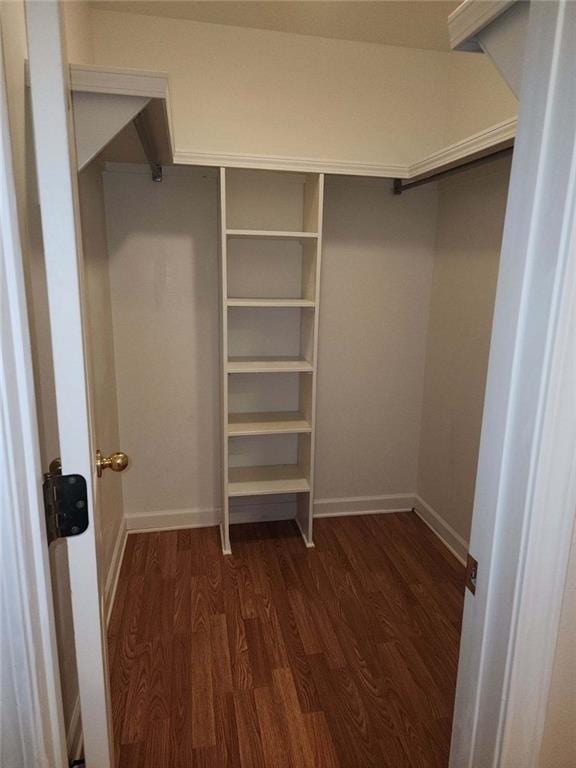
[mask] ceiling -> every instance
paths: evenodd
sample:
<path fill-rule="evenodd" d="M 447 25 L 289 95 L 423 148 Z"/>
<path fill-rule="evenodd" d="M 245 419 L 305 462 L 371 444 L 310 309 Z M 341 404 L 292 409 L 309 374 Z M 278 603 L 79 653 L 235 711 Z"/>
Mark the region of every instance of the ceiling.
<path fill-rule="evenodd" d="M 452 0 L 201 0 L 93 0 L 90 6 L 102 9 L 228 25 L 285 32 L 322 37 L 441 51 L 449 51 L 447 17 L 460 3 Z"/>

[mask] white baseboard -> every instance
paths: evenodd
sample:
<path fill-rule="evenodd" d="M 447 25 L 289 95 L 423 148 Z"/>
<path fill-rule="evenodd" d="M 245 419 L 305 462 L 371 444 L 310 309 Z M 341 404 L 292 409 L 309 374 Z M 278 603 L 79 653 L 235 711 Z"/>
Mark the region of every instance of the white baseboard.
<path fill-rule="evenodd" d="M 162 510 L 138 513 L 132 512 L 125 516 L 127 532 L 172 530 L 187 528 L 219 526 L 221 521 L 221 512 L 220 508 L 204 509 L 186 509 Z M 279 501 L 275 499 L 271 501 L 260 500 L 256 503 L 244 504 L 235 502 L 231 507 L 230 513 L 231 523 L 267 522 L 265 521 L 290 519 L 295 517 L 296 505 L 294 501 Z"/>
<path fill-rule="evenodd" d="M 120 529 L 117 537 L 108 572 L 104 589 L 104 600 L 106 623 L 108 627 L 110 619 L 118 582 L 119 575 L 127 540 L 127 529 L 125 520 L 122 520 Z"/>
<path fill-rule="evenodd" d="M 77 696 L 68 727 L 66 737 L 68 758 L 71 760 L 78 759 L 82 756 L 83 742 L 83 737 L 81 719 L 79 695 Z"/>
<path fill-rule="evenodd" d="M 468 551 L 469 545 L 436 511 L 419 496 L 417 494 L 414 501 L 414 508 L 417 514 L 423 521 L 436 535 L 461 563 L 465 565 Z"/>
<path fill-rule="evenodd" d="M 415 502 L 416 494 L 390 494 L 392 495 L 321 499 L 314 499 L 314 518 L 387 513 L 405 511 L 413 509 Z"/>
<path fill-rule="evenodd" d="M 315 499 L 314 504 L 314 518 L 375 514 L 381 514 L 399 512 L 415 509 L 418 515 L 461 562 L 465 562 L 469 544 L 436 512 L 420 497 L 415 493 L 324 499 Z M 146 532 L 202 527 L 219 526 L 221 521 L 221 510 L 217 508 L 207 509 L 183 509 L 161 510 L 137 513 L 131 512 L 125 516 L 126 529 L 121 551 L 124 549 L 126 533 Z M 295 518 L 296 506 L 294 501 L 282 501 L 275 497 L 271 499 L 248 503 L 235 502 L 231 508 L 231 522 L 237 523 L 260 522 Z M 120 553 L 113 584 L 115 590 L 121 557 Z M 108 604 L 112 604 L 113 598 Z"/>

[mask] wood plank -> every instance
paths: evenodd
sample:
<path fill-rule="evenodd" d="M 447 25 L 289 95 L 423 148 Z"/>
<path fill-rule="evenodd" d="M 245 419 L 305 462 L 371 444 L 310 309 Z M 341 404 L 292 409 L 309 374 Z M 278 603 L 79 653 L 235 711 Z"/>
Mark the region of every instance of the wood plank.
<path fill-rule="evenodd" d="M 244 690 L 233 692 L 241 763 L 242 768 L 264 768 L 265 764 L 260 730 L 253 691 Z"/>
<path fill-rule="evenodd" d="M 146 768 L 168 765 L 172 768 L 255 768 L 269 766 L 415 768 L 445 768 L 448 762 L 465 570 L 433 544 L 421 522 L 413 513 L 317 520 L 316 549 L 307 551 L 292 521 L 233 527 L 234 556 L 222 556 L 216 528 L 129 535 L 110 626 L 111 682 L 115 740 L 122 765 Z"/>

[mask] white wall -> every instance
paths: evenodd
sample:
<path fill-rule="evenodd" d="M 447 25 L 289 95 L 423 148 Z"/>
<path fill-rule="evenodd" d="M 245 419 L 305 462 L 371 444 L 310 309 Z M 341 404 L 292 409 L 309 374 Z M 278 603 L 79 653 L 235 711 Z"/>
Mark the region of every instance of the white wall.
<path fill-rule="evenodd" d="M 438 514 L 465 543 L 469 539 L 492 320 L 509 173 L 509 160 L 502 160 L 479 168 L 462 172 L 439 184 L 438 225 L 427 348 L 418 478 L 418 494 L 430 508 Z"/>
<path fill-rule="evenodd" d="M 107 11 L 92 10 L 94 58 L 100 64 L 166 71 L 169 75 L 176 151 L 184 163 L 188 153 L 304 158 L 357 164 L 388 165 L 412 163 L 452 142 L 516 114 L 516 102 L 490 62 L 483 57 L 402 48 Z M 468 117 L 451 122 L 465 100 Z"/>

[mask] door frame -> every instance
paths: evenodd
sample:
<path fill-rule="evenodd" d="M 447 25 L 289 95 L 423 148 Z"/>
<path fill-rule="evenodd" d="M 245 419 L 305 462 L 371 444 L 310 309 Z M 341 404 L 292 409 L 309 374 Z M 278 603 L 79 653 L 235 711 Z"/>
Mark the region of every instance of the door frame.
<path fill-rule="evenodd" d="M 85 761 L 88 768 L 113 768 L 114 762 L 112 714 L 102 576 L 99 571 L 98 553 L 98 483 L 93 436 L 87 351 L 83 253 L 80 224 L 77 168 L 73 124 L 69 66 L 67 61 L 62 10 L 58 0 L 25 0 L 26 24 L 34 141 L 48 297 L 60 453 L 63 474 L 81 474 L 86 480 L 90 524 L 85 532 L 67 540 L 72 610 Z"/>
<path fill-rule="evenodd" d="M 10 664 L 19 714 L 21 749 L 26 765 L 66 768 L 68 761 L 54 615 L 50 567 L 47 544 L 42 485 L 42 476 L 30 337 L 11 143 L 2 40 L 0 33 L 0 170 L 0 329 L 0 475 L 0 506 L 2 510 L 2 545 L 7 548 L 2 559 L 2 590 L 9 590 L 10 600 L 0 596 L 2 615 L 0 633 L 6 625 L 11 629 L 2 637 L 3 661 Z"/>
<path fill-rule="evenodd" d="M 571 397 L 576 351 L 572 340 L 576 299 L 576 201 L 574 129 L 565 96 L 571 61 L 576 55 L 565 21 L 568 3 L 533 3 L 517 141 L 510 188 L 489 365 L 471 546 L 474 553 L 482 552 L 476 596 L 467 595 L 451 764 L 453 768 L 521 765 L 532 766 L 538 758 L 564 584 L 576 498 L 576 480 L 570 460 L 576 445 L 576 405 Z M 31 398 L 21 406 L 34 434 L 34 402 Z M 61 62 L 61 51 L 54 47 L 47 54 Z M 557 513 L 550 526 L 550 501 Z M 532 44 L 535 40 L 548 39 L 549 46 Z M 32 472 L 38 496 L 39 475 Z M 48 41 L 57 33 L 43 30 Z M 21 356 L 30 355 L 28 341 Z M 22 330 L 14 340 L 21 343 Z"/>
<path fill-rule="evenodd" d="M 562 0 L 556 3 L 532 2 L 524 59 L 518 126 L 509 191 L 497 289 L 482 428 L 470 548 L 479 563 L 477 594 L 466 594 L 450 764 L 451 768 L 536 768 L 539 759 L 576 508 L 576 343 L 576 89 L 576 4 Z"/>

